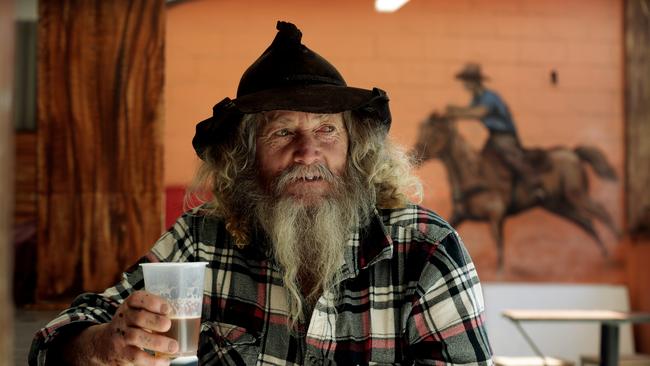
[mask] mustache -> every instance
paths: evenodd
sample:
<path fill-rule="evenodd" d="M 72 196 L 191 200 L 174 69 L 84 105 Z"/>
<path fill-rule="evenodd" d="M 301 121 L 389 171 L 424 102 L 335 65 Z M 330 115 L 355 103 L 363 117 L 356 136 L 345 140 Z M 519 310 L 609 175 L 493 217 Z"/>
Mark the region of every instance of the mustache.
<path fill-rule="evenodd" d="M 335 175 L 328 167 L 320 163 L 308 165 L 293 165 L 285 170 L 276 178 L 275 187 L 277 191 L 281 191 L 290 183 L 300 180 L 321 180 L 332 183 L 338 182 L 340 178 Z"/>

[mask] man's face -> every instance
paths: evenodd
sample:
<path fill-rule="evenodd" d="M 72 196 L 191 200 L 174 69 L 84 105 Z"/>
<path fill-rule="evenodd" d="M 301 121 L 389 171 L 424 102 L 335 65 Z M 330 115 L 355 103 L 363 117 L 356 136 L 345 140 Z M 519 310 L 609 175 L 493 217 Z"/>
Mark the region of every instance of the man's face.
<path fill-rule="evenodd" d="M 467 91 L 471 93 L 475 93 L 478 89 L 480 85 L 481 84 L 473 80 L 463 80 L 463 86 Z"/>
<path fill-rule="evenodd" d="M 341 176 L 344 172 L 347 160 L 348 136 L 342 118 L 342 114 L 319 114 L 291 111 L 274 111 L 267 114 L 268 122 L 260 129 L 256 142 L 256 158 L 259 168 L 259 177 L 263 186 L 268 190 L 276 189 L 270 185 L 284 172 L 291 168 L 303 168 L 299 178 L 289 180 L 279 193 L 282 196 L 291 196 L 306 203 L 312 203 L 317 202 L 328 194 L 332 187 L 332 183 L 325 180 L 313 167 L 321 165 L 329 169 L 335 176 Z"/>

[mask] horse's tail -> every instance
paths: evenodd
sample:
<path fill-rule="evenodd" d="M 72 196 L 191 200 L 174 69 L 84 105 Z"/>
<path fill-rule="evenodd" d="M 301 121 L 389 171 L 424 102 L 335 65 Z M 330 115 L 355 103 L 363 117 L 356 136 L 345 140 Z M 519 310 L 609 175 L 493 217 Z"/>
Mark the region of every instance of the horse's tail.
<path fill-rule="evenodd" d="M 617 180 L 617 176 L 612 166 L 608 161 L 606 157 L 602 152 L 602 151 L 595 147 L 582 145 L 575 148 L 574 151 L 582 161 L 589 163 L 596 173 L 599 176 L 605 179 L 615 181 L 613 180 Z"/>

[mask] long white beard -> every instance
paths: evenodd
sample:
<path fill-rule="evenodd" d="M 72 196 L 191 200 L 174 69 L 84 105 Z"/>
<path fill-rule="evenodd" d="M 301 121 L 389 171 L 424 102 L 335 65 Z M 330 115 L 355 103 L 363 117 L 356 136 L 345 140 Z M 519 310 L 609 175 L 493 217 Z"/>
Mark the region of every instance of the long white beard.
<path fill-rule="evenodd" d="M 344 260 L 344 251 L 353 229 L 366 221 L 369 203 L 360 184 L 350 186 L 335 178 L 329 194 L 322 198 L 318 204 L 306 204 L 291 196 L 266 196 L 255 204 L 255 214 L 257 222 L 261 225 L 271 241 L 275 259 L 284 271 L 283 278 L 284 286 L 288 293 L 289 326 L 293 327 L 296 322 L 305 320 L 305 303 L 312 304 L 322 293 L 327 293 L 330 300 L 337 298 L 336 284 L 339 280 L 340 270 Z M 301 289 L 301 284 L 310 283 L 314 288 Z M 279 193 L 281 186 L 275 188 Z"/>

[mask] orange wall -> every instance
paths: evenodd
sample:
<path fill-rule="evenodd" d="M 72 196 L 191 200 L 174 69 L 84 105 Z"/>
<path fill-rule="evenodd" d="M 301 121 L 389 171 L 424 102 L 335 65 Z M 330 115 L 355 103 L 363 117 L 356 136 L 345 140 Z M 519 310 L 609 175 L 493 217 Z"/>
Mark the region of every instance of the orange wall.
<path fill-rule="evenodd" d="M 466 61 L 480 61 L 491 80 L 487 85 L 498 91 L 510 105 L 525 145 L 547 147 L 559 145 L 593 144 L 603 149 L 621 177 L 623 172 L 623 107 L 622 0 L 447 0 L 414 0 L 394 14 L 374 13 L 372 1 L 238 1 L 232 0 L 206 1 L 194 0 L 174 5 L 168 10 L 166 80 L 165 178 L 166 185 L 185 185 L 192 176 L 196 161 L 190 143 L 196 122 L 211 115 L 211 106 L 226 96 L 234 97 L 240 75 L 273 39 L 276 20 L 295 22 L 303 32 L 303 42 L 336 65 L 350 85 L 368 88 L 376 85 L 389 92 L 394 121 L 390 136 L 407 147 L 414 143 L 417 124 L 434 109 L 443 109 L 448 103 L 467 104 L 469 97 L 452 76 Z M 612 235 L 597 227 L 614 255 L 609 261 L 603 259 L 592 240 L 572 225 L 541 210 L 535 210 L 506 221 L 506 271 L 498 276 L 494 270 L 494 247 L 485 224 L 463 224 L 459 230 L 475 260 L 483 279 L 580 281 L 587 282 L 622 282 L 621 247 Z M 445 170 L 439 162 L 429 162 L 418 171 L 426 186 L 425 204 L 447 218 L 451 210 Z M 622 222 L 622 183 L 603 183 L 591 176 L 593 197 L 604 204 L 620 226 Z M 461 132 L 478 148 L 487 134 L 477 122 L 468 122 L 461 125 Z M 558 86 L 550 85 L 550 70 L 559 72 Z"/>

